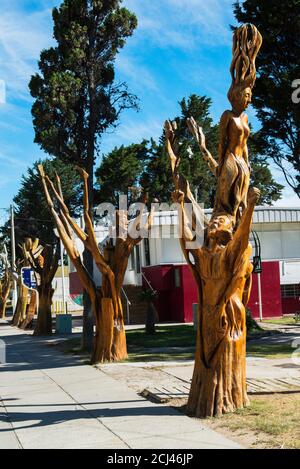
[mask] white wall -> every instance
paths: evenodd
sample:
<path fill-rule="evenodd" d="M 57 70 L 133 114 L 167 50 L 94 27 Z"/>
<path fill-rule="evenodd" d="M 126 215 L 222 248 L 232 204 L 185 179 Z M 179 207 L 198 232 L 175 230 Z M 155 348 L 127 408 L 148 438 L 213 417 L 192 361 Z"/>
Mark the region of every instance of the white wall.
<path fill-rule="evenodd" d="M 269 224 L 255 224 L 253 227 L 259 237 L 261 244 L 261 252 L 263 260 L 300 259 L 300 223 L 271 223 Z"/>
<path fill-rule="evenodd" d="M 300 283 L 300 260 L 298 261 L 284 261 L 280 262 L 280 283 L 283 284 L 296 284 Z"/>
<path fill-rule="evenodd" d="M 161 262 L 158 263 L 185 263 L 185 259 L 182 252 L 179 241 L 179 239 L 171 238 L 169 239 L 162 239 L 161 242 Z"/>

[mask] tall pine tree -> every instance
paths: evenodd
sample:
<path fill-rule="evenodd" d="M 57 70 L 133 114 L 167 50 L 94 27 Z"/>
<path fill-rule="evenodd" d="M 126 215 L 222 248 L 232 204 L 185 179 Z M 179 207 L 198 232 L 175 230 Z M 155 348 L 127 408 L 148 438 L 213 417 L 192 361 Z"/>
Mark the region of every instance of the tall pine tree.
<path fill-rule="evenodd" d="M 42 51 L 39 62 L 39 73 L 32 77 L 29 85 L 31 94 L 35 100 L 32 108 L 33 122 L 35 133 L 35 141 L 48 153 L 67 162 L 83 167 L 89 173 L 88 188 L 90 213 L 93 217 L 94 197 L 94 166 L 99 147 L 101 136 L 110 126 L 115 126 L 122 110 L 137 106 L 136 97 L 129 93 L 125 83 L 115 83 L 114 62 L 117 54 L 124 46 L 127 38 L 131 36 L 137 25 L 136 16 L 126 9 L 121 7 L 122 0 L 64 0 L 59 8 L 53 9 L 55 47 Z M 83 348 L 91 348 L 93 328 L 92 314 L 88 296 L 84 295 L 85 308 L 83 326 Z M 93 262 L 90 253 L 85 249 L 84 262 L 90 274 L 93 274 Z"/>

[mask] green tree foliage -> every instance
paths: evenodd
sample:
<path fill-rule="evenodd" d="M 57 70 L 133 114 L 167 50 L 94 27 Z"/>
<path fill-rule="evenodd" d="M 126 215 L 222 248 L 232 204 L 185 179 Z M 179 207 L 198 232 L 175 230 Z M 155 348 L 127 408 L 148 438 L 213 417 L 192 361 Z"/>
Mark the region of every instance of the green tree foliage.
<path fill-rule="evenodd" d="M 204 96 L 191 95 L 188 99 L 184 98 L 179 102 L 181 114 L 173 119 L 177 125 L 177 130 L 178 152 L 181 158 L 180 168 L 183 175 L 189 180 L 192 191 L 197 193 L 198 201 L 202 203 L 207 207 L 212 206 L 215 187 L 215 179 L 207 167 L 207 165 L 204 161 L 197 144 L 188 131 L 186 123 L 187 118 L 193 116 L 198 124 L 202 126 L 207 136 L 207 139 L 210 150 L 216 154 L 218 134 L 218 126 L 214 125 L 212 119 L 209 115 L 211 100 Z M 170 167 L 169 158 L 165 149 L 165 139 L 163 134 L 158 145 L 152 145 L 152 150 L 146 170 L 141 179 L 143 186 L 146 186 L 149 193 L 152 197 L 156 197 L 161 202 L 171 202 L 171 194 L 174 189 Z"/>
<path fill-rule="evenodd" d="M 76 163 L 86 169 L 90 175 L 90 188 L 93 188 L 93 168 L 100 137 L 110 126 L 115 125 L 122 110 L 136 105 L 136 98 L 128 92 L 126 83 L 115 83 L 114 61 L 117 53 L 124 47 L 126 38 L 130 37 L 137 25 L 137 18 L 125 8 L 121 8 L 121 0 L 64 0 L 59 8 L 53 8 L 54 34 L 56 46 L 41 52 L 39 63 L 39 73 L 32 77 L 29 85 L 31 94 L 35 99 L 32 110 L 35 140 L 46 152 L 72 164 Z M 92 189 L 89 200 L 92 202 Z"/>
<path fill-rule="evenodd" d="M 284 186 L 276 182 L 272 176 L 266 156 L 260 153 L 261 148 L 260 141 L 261 137 L 259 132 L 250 135 L 248 142 L 249 158 L 252 170 L 250 184 L 260 189 L 261 193 L 259 203 L 261 205 L 270 205 L 281 198 Z"/>
<path fill-rule="evenodd" d="M 140 184 L 140 177 L 148 159 L 149 143 L 144 139 L 140 144 L 134 144 L 127 146 L 116 147 L 112 152 L 104 156 L 100 166 L 96 171 L 96 182 L 99 188 L 97 199 L 99 203 L 108 201 L 118 207 L 120 195 L 126 195 L 130 204 L 135 198 L 135 189 L 138 189 Z"/>
<path fill-rule="evenodd" d="M 282 170 L 288 184 L 292 187 L 296 194 L 300 197 L 300 104 L 292 101 L 293 90 L 292 83 L 300 78 L 300 0 L 283 1 L 279 0 L 247 0 L 234 3 L 234 12 L 238 21 L 244 23 L 249 22 L 255 24 L 263 36 L 263 44 L 257 59 L 258 78 L 256 82 L 253 103 L 262 125 L 260 136 L 260 153 L 274 161 Z"/>

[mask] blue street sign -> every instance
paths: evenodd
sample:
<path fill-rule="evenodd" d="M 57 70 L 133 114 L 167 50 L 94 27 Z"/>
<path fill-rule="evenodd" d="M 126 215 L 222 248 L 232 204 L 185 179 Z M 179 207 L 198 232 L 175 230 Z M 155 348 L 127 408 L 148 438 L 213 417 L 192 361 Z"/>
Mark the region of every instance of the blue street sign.
<path fill-rule="evenodd" d="M 21 269 L 22 281 L 23 285 L 24 285 L 30 289 L 32 289 L 36 290 L 37 288 L 37 283 L 35 274 L 34 270 L 29 267 L 24 267 Z"/>

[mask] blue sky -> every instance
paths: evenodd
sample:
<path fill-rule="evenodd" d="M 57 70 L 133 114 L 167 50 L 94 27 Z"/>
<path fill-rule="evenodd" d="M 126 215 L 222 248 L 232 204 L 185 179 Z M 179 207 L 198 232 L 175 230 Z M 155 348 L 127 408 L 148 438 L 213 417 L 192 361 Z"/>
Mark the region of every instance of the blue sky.
<path fill-rule="evenodd" d="M 231 59 L 231 35 L 229 24 L 236 24 L 232 12 L 232 0 L 124 0 L 124 5 L 136 13 L 140 25 L 117 58 L 116 67 L 118 78 L 127 82 L 130 88 L 140 99 L 141 112 L 128 111 L 122 115 L 120 123 L 115 132 L 104 136 L 102 142 L 102 152 L 106 153 L 116 145 L 127 144 L 140 141 L 142 138 L 159 137 L 165 120 L 178 114 L 178 101 L 183 97 L 195 93 L 211 97 L 213 101 L 212 112 L 213 117 L 217 122 L 221 114 L 228 106 L 226 95 L 230 82 L 229 67 Z M 28 84 L 31 74 L 37 70 L 37 61 L 41 50 L 53 44 L 51 11 L 52 7 L 60 4 L 60 0 L 1 0 L 0 9 L 0 79 L 6 83 L 6 102 L 0 105 L 0 208 L 8 207 L 18 189 L 21 176 L 33 162 L 45 154 L 33 142 L 34 136 L 30 111 L 32 102 L 28 89 Z M 280 205 L 300 205 L 300 201 L 288 188 Z M 254 112 L 250 107 L 249 112 L 250 121 L 257 126 Z M 277 180 L 282 181 L 281 173 L 274 167 L 273 173 Z"/>

